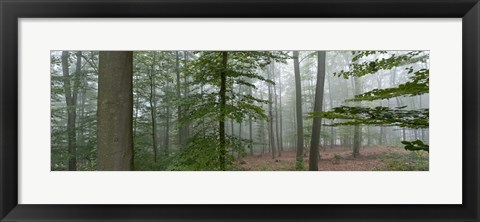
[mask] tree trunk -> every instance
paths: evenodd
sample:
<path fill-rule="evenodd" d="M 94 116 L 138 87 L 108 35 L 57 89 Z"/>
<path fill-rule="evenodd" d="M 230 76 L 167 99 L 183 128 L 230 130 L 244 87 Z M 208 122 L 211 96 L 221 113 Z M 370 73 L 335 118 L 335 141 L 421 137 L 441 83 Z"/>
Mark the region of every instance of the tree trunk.
<path fill-rule="evenodd" d="M 379 142 L 378 140 L 379 145 L 382 145 L 384 142 L 385 132 L 385 128 L 382 124 L 382 126 L 380 126 L 380 131 Z M 378 75 L 377 78 L 377 88 L 380 89 L 382 88 L 382 79 L 380 75 Z M 383 102 L 384 101 L 380 100 L 380 106 L 383 106 Z"/>
<path fill-rule="evenodd" d="M 183 148 L 184 144 L 184 132 L 182 124 L 180 122 L 182 118 L 182 108 L 179 102 L 177 105 L 177 112 L 178 132 L 178 143 L 180 148 Z M 179 55 L 179 51 L 175 51 L 175 59 L 176 82 L 176 88 L 177 100 L 181 100 L 181 93 L 180 74 L 180 69 L 179 64 L 180 60 Z"/>
<path fill-rule="evenodd" d="M 325 62 L 326 56 L 326 51 L 319 51 L 318 53 L 317 78 L 315 96 L 313 112 L 318 113 L 322 113 L 324 88 L 326 64 Z M 321 127 L 322 119 L 320 118 L 314 118 L 313 120 L 311 141 L 309 159 L 309 171 L 318 171 L 319 152 L 320 140 Z"/>
<path fill-rule="evenodd" d="M 303 117 L 302 104 L 301 83 L 299 63 L 299 55 L 298 51 L 293 51 L 294 69 L 295 76 L 296 104 L 296 121 L 297 129 L 296 160 L 296 170 L 303 170 L 304 166 L 303 165 L 303 151 L 304 147 L 303 124 Z"/>
<path fill-rule="evenodd" d="M 250 142 L 249 144 L 250 156 L 253 156 L 253 134 L 252 127 L 253 129 L 252 124 L 252 118 L 250 115 L 249 120 L 249 138 Z M 252 96 L 252 89 L 253 88 L 249 87 L 249 95 Z"/>
<path fill-rule="evenodd" d="M 164 153 L 168 158 L 169 152 L 169 144 L 170 140 L 169 136 L 170 126 L 170 102 L 169 98 L 170 86 L 169 81 L 167 76 L 165 91 L 164 93 L 165 97 L 166 113 L 165 131 L 164 146 Z"/>
<path fill-rule="evenodd" d="M 97 169 L 101 171 L 124 171 L 133 170 L 133 144 L 132 129 L 133 107 L 132 78 L 133 52 L 109 51 L 101 51 L 99 59 L 98 101 L 97 122 L 97 138 L 98 144 Z"/>
<path fill-rule="evenodd" d="M 74 76 L 75 81 L 74 86 L 74 92 L 72 92 L 71 81 L 71 77 L 69 73 L 69 58 L 70 56 L 68 51 L 63 51 L 61 56 L 62 64 L 63 77 L 64 83 L 65 99 L 67 108 L 67 129 L 68 151 L 69 156 L 68 159 L 68 171 L 76 171 L 76 148 L 77 144 L 76 137 L 76 105 L 77 101 L 76 101 L 78 86 L 76 84 L 78 77 L 79 76 Z M 78 75 L 78 73 L 74 74 Z"/>
<path fill-rule="evenodd" d="M 360 155 L 361 139 L 361 129 L 360 125 L 355 125 L 354 128 L 353 148 L 353 157 L 356 158 Z M 353 77 L 354 83 L 354 89 L 355 93 L 353 94 L 357 95 L 360 94 L 360 82 L 358 78 L 359 77 Z"/>
<path fill-rule="evenodd" d="M 278 147 L 279 145 L 279 152 L 282 152 L 283 150 L 283 124 L 282 107 L 282 89 L 281 76 L 281 72 L 279 72 L 278 77 L 279 81 L 278 85 L 279 87 L 279 121 L 280 129 L 279 142 Z"/>
<path fill-rule="evenodd" d="M 220 99 L 220 103 L 219 110 L 220 108 L 219 129 L 219 159 L 220 169 L 224 171 L 225 169 L 226 171 L 226 152 L 225 129 L 225 118 L 226 96 L 226 82 L 227 68 L 228 56 L 227 52 L 222 52 L 222 62 L 223 68 L 221 72 L 220 73 L 220 79 L 221 81 L 219 95 Z"/>
<path fill-rule="evenodd" d="M 278 153 L 278 157 L 281 157 L 281 151 L 279 146 L 280 142 L 280 138 L 279 121 L 278 109 L 277 92 L 276 92 L 277 90 L 275 85 L 273 85 L 274 96 L 275 110 L 275 128 L 276 138 L 276 142 Z M 272 81 L 276 80 L 275 79 L 275 65 L 276 64 L 272 63 Z"/>
<path fill-rule="evenodd" d="M 189 123 L 185 123 L 183 127 L 183 134 L 185 144 L 187 143 L 190 137 L 189 132 L 190 134 L 190 125 Z M 188 85 L 188 79 L 186 74 L 184 77 L 184 92 L 183 97 L 186 98 L 188 97 L 189 86 Z M 187 62 L 189 58 L 188 53 L 188 51 L 184 51 L 184 65 L 185 69 L 187 66 Z M 188 116 L 189 111 L 188 108 L 189 107 L 184 107 L 183 110 L 183 116 Z"/>
<path fill-rule="evenodd" d="M 151 115 L 152 139 L 152 145 L 154 156 L 154 162 L 157 162 L 157 158 L 158 154 L 157 153 L 158 145 L 157 120 L 156 122 L 157 118 L 156 119 L 157 114 L 156 97 L 156 84 L 154 70 L 154 65 L 156 58 L 156 54 L 154 51 L 154 58 L 152 63 L 148 71 L 148 75 L 150 82 L 150 91 L 149 100 L 151 111 L 150 113 Z"/>
<path fill-rule="evenodd" d="M 273 122 L 273 114 L 272 88 L 271 84 L 268 84 L 268 97 L 269 103 L 268 103 L 269 123 L 269 142 L 271 150 L 272 158 L 273 159 L 275 159 L 275 148 L 276 150 L 275 144 L 275 140 L 274 135 L 275 135 L 274 131 Z M 268 73 L 268 79 L 271 80 L 270 72 L 274 72 L 271 69 Z"/>
<path fill-rule="evenodd" d="M 329 76 L 328 77 L 328 85 L 329 97 L 330 109 L 333 109 L 333 102 L 332 95 L 331 80 Z M 335 144 L 335 139 L 334 130 L 334 126 L 330 127 L 330 147 L 333 148 Z M 329 123 L 333 124 L 334 120 L 330 120 L 332 121 Z"/>

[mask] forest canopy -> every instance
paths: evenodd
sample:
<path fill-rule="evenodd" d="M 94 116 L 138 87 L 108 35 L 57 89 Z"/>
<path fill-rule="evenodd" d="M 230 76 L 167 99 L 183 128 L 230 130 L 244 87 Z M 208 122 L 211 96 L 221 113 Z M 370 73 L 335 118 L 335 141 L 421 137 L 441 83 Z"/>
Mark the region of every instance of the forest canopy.
<path fill-rule="evenodd" d="M 51 170 L 83 171 L 102 170 L 175 171 L 318 170 L 428 170 L 429 132 L 429 51 L 51 51 Z"/>

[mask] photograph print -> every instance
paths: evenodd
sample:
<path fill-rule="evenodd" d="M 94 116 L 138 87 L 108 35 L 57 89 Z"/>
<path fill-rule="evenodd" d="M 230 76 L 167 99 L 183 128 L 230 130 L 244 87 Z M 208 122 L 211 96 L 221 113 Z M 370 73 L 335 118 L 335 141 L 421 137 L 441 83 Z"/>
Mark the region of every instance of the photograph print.
<path fill-rule="evenodd" d="M 51 107 L 51 171 L 429 171 L 429 51 L 80 51 L 50 51 Z"/>

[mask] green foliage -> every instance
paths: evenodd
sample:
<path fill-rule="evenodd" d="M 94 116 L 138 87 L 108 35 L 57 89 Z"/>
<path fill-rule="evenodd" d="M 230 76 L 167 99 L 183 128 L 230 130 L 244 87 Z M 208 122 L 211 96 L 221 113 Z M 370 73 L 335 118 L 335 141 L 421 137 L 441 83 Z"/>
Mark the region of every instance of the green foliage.
<path fill-rule="evenodd" d="M 191 141 L 186 149 L 181 151 L 179 154 L 172 157 L 170 165 L 166 170 L 195 171 L 216 171 L 220 170 L 219 158 L 218 154 L 219 140 L 216 135 L 208 135 L 204 137 L 197 134 Z M 227 170 L 232 168 L 234 159 L 233 153 L 240 153 L 241 157 L 245 155 L 244 146 L 250 142 L 247 140 L 241 140 L 235 137 L 227 136 L 226 139 L 227 154 L 225 158 L 226 160 Z"/>
<path fill-rule="evenodd" d="M 190 89 L 197 89 L 202 86 L 201 90 L 193 90 L 189 96 L 183 99 L 182 104 L 189 107 L 190 112 L 180 120 L 180 124 L 194 124 L 200 122 L 207 122 L 209 126 L 207 130 L 196 132 L 193 139 L 196 143 L 191 143 L 180 155 L 175 164 L 174 170 L 178 169 L 187 170 L 219 170 L 219 139 L 218 121 L 225 121 L 232 120 L 239 123 L 249 119 L 256 120 L 266 120 L 267 116 L 261 105 L 268 104 L 267 100 L 260 99 L 246 93 L 249 88 L 256 89 L 256 85 L 251 82 L 258 81 L 274 84 L 273 81 L 262 76 L 259 71 L 273 62 L 286 62 L 288 55 L 282 52 L 242 51 L 235 51 L 227 52 L 227 68 L 223 64 L 223 52 L 203 51 L 201 52 L 193 52 L 194 59 L 188 62 L 183 71 L 191 78 Z M 242 153 L 246 143 L 232 135 L 228 135 L 225 147 L 232 152 Z M 226 73 L 226 104 L 222 106 L 220 100 L 221 73 Z M 226 157 L 227 165 L 231 166 L 234 159 L 232 154 Z"/>
<path fill-rule="evenodd" d="M 172 157 L 161 156 L 157 158 L 157 162 L 153 161 L 154 157 L 153 153 L 151 151 L 149 152 L 144 151 L 146 150 L 139 149 L 135 152 L 134 163 L 134 170 L 137 171 L 160 171 L 167 170 L 167 168 L 172 161 Z"/>
<path fill-rule="evenodd" d="M 76 150 L 77 170 L 95 170 L 96 164 L 96 95 L 96 84 L 91 84 L 91 82 L 96 82 L 98 77 L 97 68 L 95 65 L 98 61 L 98 52 L 82 52 L 82 66 L 80 72 L 76 72 L 76 62 L 77 58 L 75 52 L 70 52 L 68 58 L 70 77 L 69 79 L 72 89 L 78 91 L 77 104 L 73 107 L 67 107 L 65 100 L 65 90 L 64 85 L 66 78 L 63 76 L 61 58 L 61 51 L 52 51 L 50 56 L 51 60 L 50 69 L 51 83 L 51 92 L 50 96 L 51 106 L 51 125 L 51 169 L 56 171 L 59 170 L 68 170 L 68 159 L 72 157 L 68 152 L 67 123 L 67 109 L 72 108 L 76 109 Z"/>
<path fill-rule="evenodd" d="M 370 60 L 361 61 L 361 59 L 365 58 L 375 53 L 375 51 L 366 51 L 362 52 L 354 52 L 355 54 L 350 65 L 350 71 L 346 71 L 342 70 L 334 75 L 342 77 L 346 79 L 354 76 L 359 77 L 369 74 L 374 74 L 381 70 L 388 70 L 419 60 L 419 58 L 415 58 L 422 52 L 420 51 L 411 51 L 405 54 L 399 55 L 393 54 L 386 58 L 376 59 L 372 61 Z M 381 50 L 380 54 L 385 54 L 387 53 Z"/>
<path fill-rule="evenodd" d="M 306 170 L 305 169 L 303 158 L 303 155 L 302 157 L 297 157 L 296 159 L 295 170 L 300 171 Z"/>
<path fill-rule="evenodd" d="M 311 112 L 309 118 L 317 118 L 319 117 L 329 119 L 334 119 L 349 120 L 347 121 L 337 122 L 330 124 L 324 124 L 328 126 L 353 125 L 362 125 L 395 126 L 413 128 L 428 128 L 429 124 L 428 120 L 429 114 L 429 109 L 409 110 L 405 110 L 406 106 L 393 108 L 379 106 L 371 108 L 372 107 L 360 107 L 340 106 L 332 109 L 332 111 L 322 112 Z"/>
<path fill-rule="evenodd" d="M 314 118 L 325 118 L 339 121 L 326 125 L 332 126 L 353 125 L 397 126 L 404 128 L 411 128 L 416 129 L 429 127 L 429 109 L 406 110 L 406 106 L 393 108 L 379 106 L 375 107 L 360 107 L 340 106 L 332 109 L 331 111 L 318 113 L 311 113 L 309 117 Z M 351 77 L 361 77 L 370 74 L 375 74 L 382 70 L 389 70 L 426 60 L 429 56 L 420 56 L 421 51 L 411 51 L 399 54 L 390 54 L 385 51 L 356 51 L 352 52 L 354 56 L 348 70 L 341 70 L 333 75 L 347 79 Z M 355 95 L 354 98 L 345 101 L 350 102 L 371 101 L 387 99 L 403 96 L 415 96 L 424 94 L 429 92 L 429 69 L 424 69 L 416 70 L 411 66 L 406 68 L 410 76 L 408 81 L 395 87 L 380 89 L 376 89 L 360 94 Z M 407 150 L 424 150 L 428 151 L 428 146 L 419 140 L 411 142 L 403 141 Z M 372 55 L 377 55 L 377 59 L 373 59 Z"/>
<path fill-rule="evenodd" d="M 400 142 L 406 146 L 404 148 L 407 150 L 413 151 L 417 151 L 422 150 L 428 152 L 429 150 L 429 145 L 424 143 L 423 142 L 419 140 L 414 140 L 416 141 L 402 141 Z"/>
<path fill-rule="evenodd" d="M 427 93 L 429 92 L 429 69 L 422 69 L 414 72 L 412 68 L 408 68 L 409 74 L 413 73 L 413 77 L 410 78 L 410 81 L 399 85 L 395 87 L 383 89 L 375 89 L 365 93 L 357 95 L 352 99 L 347 101 L 371 101 L 384 99 L 388 99 L 401 96 L 415 96 Z"/>
<path fill-rule="evenodd" d="M 338 161 L 339 160 L 343 159 L 343 157 L 342 156 L 338 154 L 334 154 L 334 159 Z"/>
<path fill-rule="evenodd" d="M 375 169 L 381 171 L 429 171 L 429 158 L 427 153 L 419 151 L 414 151 L 416 152 L 411 152 L 406 154 L 404 153 L 399 153 L 395 152 L 386 154 L 382 156 L 382 161 L 384 165 Z"/>

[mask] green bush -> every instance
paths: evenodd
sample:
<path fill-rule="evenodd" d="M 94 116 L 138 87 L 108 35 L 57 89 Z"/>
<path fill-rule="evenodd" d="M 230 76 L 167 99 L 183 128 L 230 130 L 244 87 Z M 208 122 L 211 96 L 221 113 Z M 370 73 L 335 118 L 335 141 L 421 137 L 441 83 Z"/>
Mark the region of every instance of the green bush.
<path fill-rule="evenodd" d="M 384 166 L 376 168 L 376 170 L 385 171 L 429 171 L 429 160 L 428 153 L 421 151 L 413 151 L 408 153 L 388 153 L 382 156 L 382 160 L 384 164 Z"/>

